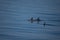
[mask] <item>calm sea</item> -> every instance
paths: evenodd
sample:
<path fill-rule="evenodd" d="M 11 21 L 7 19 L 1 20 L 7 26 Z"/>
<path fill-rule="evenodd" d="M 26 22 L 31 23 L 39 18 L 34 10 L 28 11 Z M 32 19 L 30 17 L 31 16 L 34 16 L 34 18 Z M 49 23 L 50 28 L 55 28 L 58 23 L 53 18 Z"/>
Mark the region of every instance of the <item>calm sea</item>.
<path fill-rule="evenodd" d="M 60 0 L 0 0 L 0 40 L 60 40 Z M 35 20 L 36 19 L 39 17 L 42 21 L 41 20 L 38 24 L 37 21 L 34 21 L 32 24 L 30 21 L 26 21 L 31 18 L 32 16 Z M 46 22 L 45 26 L 43 25 L 45 21 L 45 24 Z"/>

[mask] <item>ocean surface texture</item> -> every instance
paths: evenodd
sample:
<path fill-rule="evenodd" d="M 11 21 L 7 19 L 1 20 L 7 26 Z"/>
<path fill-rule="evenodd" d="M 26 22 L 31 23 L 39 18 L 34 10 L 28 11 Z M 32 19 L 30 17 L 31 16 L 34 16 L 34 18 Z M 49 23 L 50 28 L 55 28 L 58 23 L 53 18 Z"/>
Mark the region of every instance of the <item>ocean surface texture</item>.
<path fill-rule="evenodd" d="M 0 0 L 0 40 L 60 40 L 60 0 Z M 32 16 L 35 20 L 36 19 L 39 17 L 42 21 L 39 21 L 39 24 L 37 21 L 33 21 L 33 23 L 32 23 L 29 21 L 28 21 Z M 45 26 L 44 24 L 45 22 Z"/>

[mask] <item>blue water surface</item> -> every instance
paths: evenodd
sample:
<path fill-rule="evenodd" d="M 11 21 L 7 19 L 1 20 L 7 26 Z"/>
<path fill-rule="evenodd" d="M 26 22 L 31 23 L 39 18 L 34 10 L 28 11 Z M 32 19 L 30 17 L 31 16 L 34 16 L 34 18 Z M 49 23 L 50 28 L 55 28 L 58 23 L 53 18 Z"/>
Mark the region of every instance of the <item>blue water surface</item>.
<path fill-rule="evenodd" d="M 0 0 L 0 40 L 60 40 L 60 0 Z M 43 20 L 38 23 L 36 22 L 38 21 L 34 21 L 32 24 L 30 21 L 26 21 L 31 18 L 32 16 L 35 20 L 38 16 L 41 20 Z M 45 24 L 46 22 L 45 26 L 43 25 L 45 21 Z"/>

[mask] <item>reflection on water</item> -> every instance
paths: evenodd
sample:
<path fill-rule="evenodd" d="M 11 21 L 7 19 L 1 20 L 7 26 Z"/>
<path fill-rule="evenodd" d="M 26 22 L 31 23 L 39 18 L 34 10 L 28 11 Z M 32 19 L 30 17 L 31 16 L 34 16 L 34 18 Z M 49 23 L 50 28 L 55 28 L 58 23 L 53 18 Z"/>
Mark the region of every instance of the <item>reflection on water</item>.
<path fill-rule="evenodd" d="M 51 0 L 0 0 L 0 40 L 60 40 L 60 10 L 59 12 L 60 8 L 59 10 L 60 4 L 59 6 L 60 2 L 58 0 L 56 0 L 58 1 L 54 0 L 54 2 Z M 32 17 L 35 19 L 37 19 L 38 17 L 42 20 L 40 21 L 35 21 L 37 20 L 33 21 L 29 21 L 27 20 L 31 18 Z M 55 5 L 56 4 L 58 5 Z"/>

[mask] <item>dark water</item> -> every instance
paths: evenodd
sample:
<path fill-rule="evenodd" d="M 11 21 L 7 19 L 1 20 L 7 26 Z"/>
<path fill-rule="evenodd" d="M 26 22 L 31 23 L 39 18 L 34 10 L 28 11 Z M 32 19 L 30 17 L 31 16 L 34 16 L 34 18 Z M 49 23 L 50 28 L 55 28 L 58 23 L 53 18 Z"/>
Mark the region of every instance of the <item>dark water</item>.
<path fill-rule="evenodd" d="M 0 40 L 60 40 L 60 1 L 58 0 L 0 0 Z M 39 24 L 36 22 L 31 23 L 30 21 L 26 21 L 32 17 L 34 17 L 36 19 L 38 17 L 40 17 L 41 20 L 44 20 L 42 21 L 40 21 Z M 45 27 L 44 24 L 43 26 L 44 22 L 46 22 L 46 23 Z"/>

